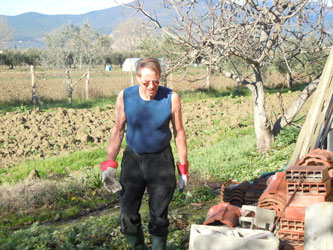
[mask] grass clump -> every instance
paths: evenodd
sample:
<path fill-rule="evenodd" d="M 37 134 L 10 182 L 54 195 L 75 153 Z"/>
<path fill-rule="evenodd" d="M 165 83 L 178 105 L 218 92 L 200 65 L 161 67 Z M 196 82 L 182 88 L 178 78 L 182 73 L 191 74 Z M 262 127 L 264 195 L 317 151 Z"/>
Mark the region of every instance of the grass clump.
<path fill-rule="evenodd" d="M 100 216 L 102 217 L 89 219 L 81 224 L 75 224 L 61 228 L 50 226 L 42 226 L 35 222 L 29 229 L 25 229 L 19 230 L 10 235 L 4 235 L 8 238 L 0 238 L 0 241 L 2 249 L 127 249 L 123 237 L 119 231 L 118 220 L 116 217 L 108 216 Z"/>
<path fill-rule="evenodd" d="M 29 174 L 34 169 L 38 171 L 41 178 L 46 177 L 51 174 L 55 174 L 65 176 L 69 174 L 74 171 L 84 171 L 93 167 L 100 164 L 105 159 L 106 155 L 106 146 L 95 149 L 81 151 L 66 155 L 61 156 L 57 156 L 43 160 L 29 160 L 8 169 L 2 169 L 0 172 L 0 179 L 4 180 L 8 183 L 15 183 L 24 180 Z"/>
<path fill-rule="evenodd" d="M 189 158 L 191 161 L 191 171 L 199 172 L 204 177 L 210 179 L 217 179 L 223 182 L 230 179 L 240 182 L 246 180 L 250 181 L 264 173 L 284 169 L 292 154 L 297 138 L 299 132 L 299 128 L 287 127 L 285 131 L 277 136 L 275 142 L 272 146 L 272 150 L 266 154 L 262 154 L 257 151 L 255 134 L 253 128 L 244 128 L 234 129 L 226 128 L 221 130 L 216 136 L 217 139 L 209 146 L 201 148 L 195 148 L 189 151 Z"/>

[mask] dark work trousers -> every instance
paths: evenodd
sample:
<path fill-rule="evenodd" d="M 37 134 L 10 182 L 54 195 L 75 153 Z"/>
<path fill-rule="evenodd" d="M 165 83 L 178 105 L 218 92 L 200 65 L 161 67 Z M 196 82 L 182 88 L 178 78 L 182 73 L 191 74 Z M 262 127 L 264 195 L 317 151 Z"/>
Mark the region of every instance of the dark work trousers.
<path fill-rule="evenodd" d="M 121 166 L 120 182 L 122 187 L 120 194 L 120 215 L 121 233 L 129 235 L 136 235 L 141 226 L 141 217 L 139 212 L 143 196 L 146 188 L 149 196 L 149 208 L 150 214 L 149 233 L 158 236 L 167 236 L 169 223 L 168 216 L 168 207 L 174 193 L 176 186 L 175 168 L 173 154 L 170 146 L 159 153 L 137 154 L 128 147 L 125 149 Z"/>

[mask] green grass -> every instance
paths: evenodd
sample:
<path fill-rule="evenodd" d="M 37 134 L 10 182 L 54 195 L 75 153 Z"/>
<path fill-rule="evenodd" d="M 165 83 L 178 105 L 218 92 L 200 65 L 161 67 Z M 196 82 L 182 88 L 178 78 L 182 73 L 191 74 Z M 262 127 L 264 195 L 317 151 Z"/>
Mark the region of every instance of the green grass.
<path fill-rule="evenodd" d="M 219 90 L 211 88 L 212 89 L 199 89 L 194 92 L 192 91 L 187 91 L 177 92 L 181 97 L 183 102 L 191 102 L 199 100 L 214 98 L 230 98 L 232 99 L 237 98 L 241 96 L 250 96 L 251 94 L 247 87 L 243 87 L 236 91 L 232 88 L 220 89 Z"/>
<path fill-rule="evenodd" d="M 25 101 L 17 100 L 13 100 L 10 102 L 0 102 L 0 114 L 3 113 L 16 111 L 19 112 L 28 112 L 36 108 L 38 108 L 43 111 L 51 110 L 57 108 L 70 108 L 77 109 L 94 108 L 98 107 L 102 108 L 107 108 L 110 103 L 114 104 L 116 100 L 116 96 L 111 96 L 109 97 L 102 97 L 87 101 L 85 100 L 74 98 L 72 105 L 69 105 L 67 100 L 61 100 L 63 101 L 55 100 L 51 100 L 43 99 L 39 100 L 40 104 L 36 106 L 32 105 L 30 100 Z"/>
<path fill-rule="evenodd" d="M 77 171 L 90 171 L 94 167 L 99 166 L 102 161 L 106 160 L 106 144 L 95 149 L 79 151 L 70 154 L 59 156 L 55 156 L 50 158 L 39 160 L 28 160 L 14 166 L 10 168 L 4 169 L 0 169 L 0 185 L 5 182 L 10 183 L 15 183 L 24 180 L 29 174 L 33 169 L 37 170 L 41 178 L 47 177 L 51 174 L 56 174 L 66 176 L 72 172 Z M 117 161 L 121 163 L 122 154 L 117 155 Z M 126 142 L 124 139 L 121 146 L 123 150 L 126 146 Z"/>
<path fill-rule="evenodd" d="M 210 147 L 196 148 L 189 151 L 189 158 L 191 162 L 191 170 L 199 173 L 209 179 L 218 179 L 222 182 L 230 179 L 238 181 L 246 180 L 250 181 L 266 172 L 276 171 L 285 168 L 288 160 L 291 156 L 294 148 L 299 131 L 298 129 L 288 128 L 281 134 L 276 137 L 276 141 L 272 146 L 272 151 L 265 155 L 258 153 L 256 149 L 256 144 L 254 130 L 249 128 L 227 129 L 220 131 L 220 135 L 214 135 L 218 138 Z"/>
<path fill-rule="evenodd" d="M 74 171 L 83 171 L 90 168 L 100 164 L 106 157 L 106 147 L 100 147 L 100 148 L 87 151 L 81 151 L 70 154 L 63 156 L 58 156 L 50 158 L 43 160 L 29 160 L 8 169 L 0 169 L 0 179 L 5 180 L 9 183 L 14 183 L 25 179 L 32 170 L 35 169 L 39 172 L 41 178 L 46 177 L 52 172 L 53 173 L 65 176 Z"/>

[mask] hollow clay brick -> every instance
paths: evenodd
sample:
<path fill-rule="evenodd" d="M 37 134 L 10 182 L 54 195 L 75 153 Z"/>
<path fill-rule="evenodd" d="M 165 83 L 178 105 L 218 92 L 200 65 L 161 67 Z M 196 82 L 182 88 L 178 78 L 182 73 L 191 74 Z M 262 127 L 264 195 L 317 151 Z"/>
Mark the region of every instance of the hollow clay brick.
<path fill-rule="evenodd" d="M 280 230 L 276 232 L 278 233 L 277 234 L 279 239 L 286 240 L 295 243 L 303 243 L 304 241 L 304 231 L 303 233 L 299 232 L 293 232 Z"/>
<path fill-rule="evenodd" d="M 324 182 L 329 178 L 328 174 L 328 170 L 327 166 L 319 166 L 315 165 L 309 166 L 303 166 L 295 165 L 291 167 L 289 167 L 286 171 L 286 181 L 289 182 L 298 182 L 300 178 L 302 178 L 302 182 Z"/>
<path fill-rule="evenodd" d="M 304 182 L 299 185 L 296 183 L 288 183 L 287 186 L 287 194 L 289 195 L 293 194 L 297 188 L 296 195 L 315 195 L 326 196 L 331 193 L 331 181 L 330 179 L 326 179 L 328 180 L 322 183 L 307 183 L 309 182 L 304 183 Z"/>
<path fill-rule="evenodd" d="M 279 230 L 286 232 L 295 232 L 304 233 L 304 219 L 302 220 L 295 220 L 291 219 L 281 218 L 280 221 L 280 226 Z"/>

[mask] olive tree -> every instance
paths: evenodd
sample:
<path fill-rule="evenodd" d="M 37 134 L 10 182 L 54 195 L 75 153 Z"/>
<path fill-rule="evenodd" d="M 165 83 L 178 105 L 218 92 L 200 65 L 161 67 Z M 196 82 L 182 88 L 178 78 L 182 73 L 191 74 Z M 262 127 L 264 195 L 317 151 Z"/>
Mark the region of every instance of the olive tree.
<path fill-rule="evenodd" d="M 325 1 L 298 0 L 294 1 L 280 0 L 266 0 L 262 1 L 254 0 L 237 1 L 229 0 L 206 0 L 202 1 L 190 0 L 164 0 L 161 7 L 169 11 L 173 21 L 172 23 L 162 23 L 154 13 L 149 11 L 144 5 L 144 1 L 138 0 L 122 6 L 131 8 L 140 13 L 153 23 L 177 45 L 182 46 L 184 53 L 175 53 L 174 65 L 181 67 L 185 65 L 190 66 L 195 63 L 206 64 L 208 69 L 207 75 L 212 70 L 216 70 L 222 74 L 247 87 L 251 91 L 253 98 L 254 124 L 256 136 L 257 147 L 259 151 L 264 152 L 268 151 L 277 131 L 291 122 L 296 113 L 313 91 L 313 88 L 309 88 L 304 91 L 304 95 L 296 100 L 297 108 L 291 107 L 294 112 L 284 114 L 283 119 L 277 120 L 280 124 L 272 126 L 268 117 L 265 106 L 265 98 L 263 70 L 266 65 L 272 62 L 276 55 L 281 55 L 286 65 L 288 66 L 288 60 L 298 54 L 305 54 L 323 50 L 332 43 L 331 31 L 327 30 L 328 23 L 326 16 L 331 9 Z M 247 65 L 246 70 L 239 69 L 235 63 L 232 68 L 228 67 L 230 60 L 239 59 L 243 64 Z M 308 44 L 309 37 L 316 37 L 315 42 Z"/>
<path fill-rule="evenodd" d="M 103 35 L 97 38 L 95 45 L 96 49 L 96 62 L 99 63 L 103 64 L 105 67 L 108 62 L 109 57 L 110 58 L 112 54 L 112 50 L 111 48 L 113 41 L 111 37 L 106 35 Z"/>

